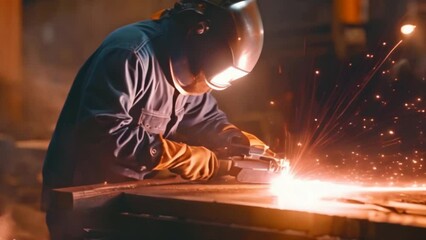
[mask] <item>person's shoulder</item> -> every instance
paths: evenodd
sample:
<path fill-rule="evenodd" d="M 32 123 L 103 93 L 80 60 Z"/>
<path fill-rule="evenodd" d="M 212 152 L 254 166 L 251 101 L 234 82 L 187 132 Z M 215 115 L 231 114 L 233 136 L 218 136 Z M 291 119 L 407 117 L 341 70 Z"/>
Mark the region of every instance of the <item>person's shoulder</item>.
<path fill-rule="evenodd" d="M 157 21 L 146 20 L 127 25 L 119 28 L 109 34 L 103 42 L 102 45 L 105 48 L 120 48 L 127 49 L 131 51 L 135 51 L 140 48 L 146 45 L 153 40 L 164 34 L 164 30 Z"/>

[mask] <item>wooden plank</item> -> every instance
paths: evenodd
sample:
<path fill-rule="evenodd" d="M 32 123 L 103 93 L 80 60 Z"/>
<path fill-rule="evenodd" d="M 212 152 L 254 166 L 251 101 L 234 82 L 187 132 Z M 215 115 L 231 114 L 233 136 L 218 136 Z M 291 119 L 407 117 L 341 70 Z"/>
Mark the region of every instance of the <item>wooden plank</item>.
<path fill-rule="evenodd" d="M 234 237 L 260 234 L 271 239 L 278 239 L 279 234 L 294 233 L 304 233 L 296 236 L 308 239 L 330 236 L 353 239 L 426 239 L 426 217 L 423 203 L 415 204 L 419 198 L 423 199 L 425 192 L 376 192 L 360 193 L 359 198 L 373 199 L 370 203 L 354 200 L 346 200 L 333 199 L 329 201 L 337 206 L 321 210 L 305 210 L 285 209 L 269 191 L 269 185 L 249 184 L 239 184 L 233 181 L 223 182 L 189 182 L 174 179 L 170 180 L 153 180 L 136 182 L 78 187 L 56 190 L 57 194 L 68 197 L 69 201 L 67 207 L 74 210 L 105 207 L 106 211 L 110 202 L 118 199 L 113 209 L 117 216 L 111 219 L 113 228 L 106 230 L 119 234 L 126 233 L 138 235 L 142 229 L 147 227 L 155 233 L 154 229 L 162 229 L 169 231 L 182 231 L 183 236 L 198 236 L 198 239 L 209 238 L 224 238 L 228 235 Z M 198 228 L 206 231 L 205 235 L 197 231 Z M 222 231 L 217 236 L 214 231 Z M 408 198 L 401 200 L 401 196 Z"/>
<path fill-rule="evenodd" d="M 185 184 L 181 185 L 165 185 L 133 190 L 125 192 L 121 203 L 124 211 L 130 214 L 144 214 L 156 216 L 169 216 L 180 219 L 185 219 L 251 227 L 257 227 L 269 229 L 304 231 L 311 237 L 315 237 L 329 235 L 347 238 L 376 239 L 426 239 L 426 216 L 394 212 L 385 207 L 379 205 L 350 202 L 344 204 L 338 208 L 327 211 L 306 211 L 287 209 L 280 207 L 268 191 L 268 185 L 214 184 Z M 388 193 L 375 196 L 377 199 L 393 195 Z M 409 208 L 415 208 L 411 204 Z"/>
<path fill-rule="evenodd" d="M 8 82 L 21 81 L 22 75 L 22 4 L 20 0 L 0 0 L 0 46 L 2 46 L 0 53 L 0 79 L 4 82 Z"/>
<path fill-rule="evenodd" d="M 291 211 L 268 208 L 264 207 L 215 202 L 206 202 L 191 200 L 174 199 L 163 197 L 159 197 L 140 195 L 126 195 L 124 197 L 122 206 L 130 213 L 143 213 L 151 215 L 171 216 L 183 219 L 188 219 L 209 222 L 217 222 L 223 224 L 265 228 L 267 229 L 292 230 L 306 232 L 311 235 L 322 235 L 332 232 L 332 227 L 330 224 L 330 218 L 322 215 L 305 212 Z M 351 224 L 349 219 L 347 224 Z"/>
<path fill-rule="evenodd" d="M 131 214 L 127 213 L 121 215 L 117 220 L 116 226 L 120 227 L 120 231 L 114 231 L 117 235 L 117 239 L 186 239 L 233 239 L 256 240 L 260 239 L 279 240 L 313 240 L 318 238 L 310 237 L 304 232 L 289 230 L 279 231 L 281 230 L 231 224 L 225 224 L 218 222 L 193 220 L 189 219 L 183 219 L 167 216 L 157 216 L 142 214 Z"/>
<path fill-rule="evenodd" d="M 0 44 L 1 48 L 0 53 L 0 124 L 8 127 L 1 130 L 7 131 L 19 127 L 20 122 L 22 119 L 22 107 L 23 95 L 21 90 L 21 86 L 23 75 L 23 69 L 22 65 L 23 61 L 22 48 L 22 4 L 21 0 L 0 0 Z"/>
<path fill-rule="evenodd" d="M 108 183 L 91 185 L 56 189 L 53 190 L 52 197 L 55 203 L 55 207 L 60 209 L 69 210 L 85 209 L 97 207 L 101 207 L 118 197 L 123 192 L 127 190 L 138 189 L 143 187 L 172 184 L 178 184 L 186 181 L 177 178 L 175 179 L 155 180 L 133 181 L 122 183 L 114 183 L 112 184 Z"/>

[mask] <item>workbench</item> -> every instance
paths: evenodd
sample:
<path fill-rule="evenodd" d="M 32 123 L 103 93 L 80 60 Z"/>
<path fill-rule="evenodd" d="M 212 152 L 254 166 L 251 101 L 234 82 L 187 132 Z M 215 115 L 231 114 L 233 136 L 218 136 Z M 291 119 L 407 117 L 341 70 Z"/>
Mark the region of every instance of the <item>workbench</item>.
<path fill-rule="evenodd" d="M 357 200 L 330 199 L 329 202 L 335 202 L 335 208 L 304 211 L 289 209 L 279 204 L 278 198 L 269 191 L 269 185 L 261 184 L 241 184 L 231 180 L 211 182 L 189 182 L 176 179 L 150 180 L 113 184 L 105 184 L 59 189 L 54 191 L 57 208 L 66 211 L 83 211 L 108 212 L 102 219 L 108 218 L 108 224 L 101 226 L 85 226 L 88 239 L 286 239 L 297 240 L 368 239 L 426 239 L 426 192 L 420 191 L 376 193 L 368 193 L 369 199 L 376 199 L 372 202 L 361 202 Z M 389 204 L 378 204 L 386 202 Z"/>

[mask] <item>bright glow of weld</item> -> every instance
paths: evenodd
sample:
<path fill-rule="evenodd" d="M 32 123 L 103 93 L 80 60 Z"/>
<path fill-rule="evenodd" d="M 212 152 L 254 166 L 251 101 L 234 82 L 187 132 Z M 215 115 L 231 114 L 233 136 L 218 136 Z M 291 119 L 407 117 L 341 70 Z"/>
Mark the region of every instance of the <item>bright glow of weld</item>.
<path fill-rule="evenodd" d="M 358 193 L 373 192 L 399 192 L 422 191 L 426 191 L 426 187 L 421 187 L 417 186 L 407 187 L 377 186 L 372 187 L 328 182 L 317 180 L 308 180 L 298 179 L 289 173 L 287 174 L 283 174 L 271 182 L 270 190 L 273 195 L 277 197 L 277 203 L 280 208 L 287 209 L 321 212 L 333 212 L 340 204 L 335 201 L 330 201 L 330 199 L 349 199 Z"/>
<path fill-rule="evenodd" d="M 410 24 L 406 24 L 402 26 L 401 29 L 401 33 L 403 33 L 405 35 L 409 35 L 413 33 L 416 27 L 416 25 Z"/>
<path fill-rule="evenodd" d="M 296 179 L 293 175 L 290 174 L 286 175 L 282 175 L 271 183 L 270 189 L 273 195 L 277 196 L 278 204 L 280 208 L 303 210 L 319 210 L 324 208 L 327 202 L 322 199 L 329 197 L 341 197 L 346 193 L 351 192 L 351 186 L 342 185 L 316 180 L 308 180 Z"/>

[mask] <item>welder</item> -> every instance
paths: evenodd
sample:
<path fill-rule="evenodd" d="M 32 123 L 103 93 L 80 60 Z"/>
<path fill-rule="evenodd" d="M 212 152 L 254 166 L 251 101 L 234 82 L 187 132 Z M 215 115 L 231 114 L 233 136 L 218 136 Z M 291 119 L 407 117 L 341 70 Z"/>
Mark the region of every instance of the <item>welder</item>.
<path fill-rule="evenodd" d="M 67 217 L 52 210 L 55 204 L 50 195 L 51 189 L 99 183 L 110 183 L 148 178 L 157 171 L 167 170 L 189 180 L 207 180 L 219 174 L 218 153 L 229 156 L 246 154 L 250 145 L 266 145 L 256 137 L 239 129 L 229 122 L 225 114 L 218 107 L 210 90 L 225 90 L 234 82 L 251 72 L 259 58 L 263 43 L 263 28 L 256 0 L 180 0 L 173 8 L 162 11 L 154 19 L 140 22 L 119 28 L 108 36 L 82 67 L 76 77 L 61 113 L 46 156 L 43 168 L 43 205 L 47 212 L 47 220 L 52 238 L 65 239 L 66 231 L 63 223 Z"/>

